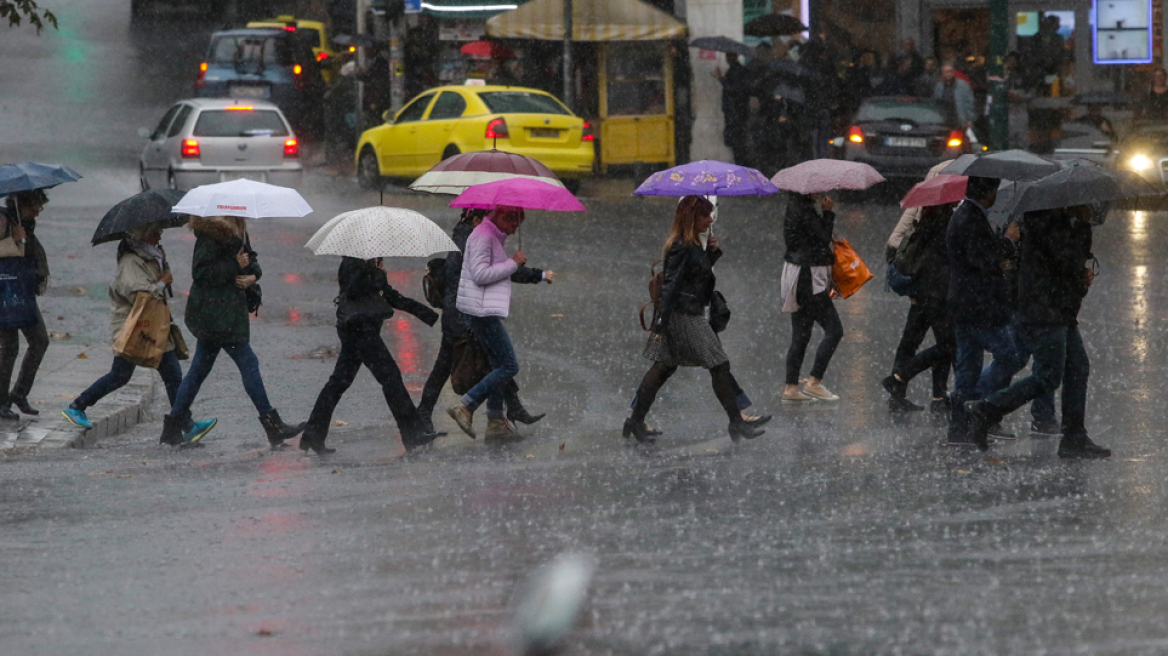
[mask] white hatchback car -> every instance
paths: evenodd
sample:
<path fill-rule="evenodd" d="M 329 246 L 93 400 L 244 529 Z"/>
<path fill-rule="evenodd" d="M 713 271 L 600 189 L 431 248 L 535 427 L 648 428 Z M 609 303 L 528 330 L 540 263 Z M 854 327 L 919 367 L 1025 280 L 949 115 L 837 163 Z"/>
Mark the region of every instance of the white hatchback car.
<path fill-rule="evenodd" d="M 170 108 L 152 133 L 142 135 L 150 139 L 140 158 L 140 182 L 143 190 L 167 187 L 186 191 L 200 185 L 242 178 L 288 187 L 299 186 L 303 174 L 298 140 L 280 109 L 274 104 L 258 100 L 224 99 L 184 99 Z"/>

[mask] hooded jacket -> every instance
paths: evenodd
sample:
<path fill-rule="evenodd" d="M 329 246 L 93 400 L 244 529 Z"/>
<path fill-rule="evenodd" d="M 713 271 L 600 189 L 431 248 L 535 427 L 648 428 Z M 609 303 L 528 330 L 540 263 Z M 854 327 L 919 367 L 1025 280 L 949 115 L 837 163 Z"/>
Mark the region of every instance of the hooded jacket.
<path fill-rule="evenodd" d="M 457 303 L 464 259 L 464 251 L 469 237 L 474 228 L 469 222 L 461 221 L 452 229 L 452 240 L 459 249 L 448 252 L 444 274 L 444 287 L 445 293 L 443 306 L 442 329 L 445 335 L 456 338 L 461 336 L 467 329 L 462 313 L 458 310 Z M 510 276 L 512 283 L 527 284 L 534 284 L 543 281 L 543 269 L 521 266 Z"/>
<path fill-rule="evenodd" d="M 185 312 L 186 325 L 197 339 L 226 346 L 249 343 L 250 337 L 246 292 L 235 285 L 235 277 L 243 275 L 255 275 L 258 282 L 263 273 L 254 250 L 249 252 L 252 262 L 246 267 L 240 267 L 235 257 L 244 246 L 244 232 L 239 229 L 232 217 L 208 217 L 192 217 L 190 224 L 197 237 L 192 264 L 192 284 Z"/>
<path fill-rule="evenodd" d="M 946 246 L 949 262 L 950 281 L 948 293 L 949 307 L 955 323 L 980 327 L 1006 326 L 1010 321 L 1011 300 L 1001 264 L 1011 257 L 1013 247 L 1008 238 L 995 235 L 983 210 L 968 199 L 959 204 L 949 222 L 946 234 Z"/>
<path fill-rule="evenodd" d="M 467 240 L 462 271 L 458 287 L 457 310 L 473 316 L 484 317 L 492 316 L 504 318 L 508 316 L 511 288 L 511 277 L 519 268 L 517 263 L 509 257 L 504 247 L 506 235 L 487 217 L 471 233 Z"/>

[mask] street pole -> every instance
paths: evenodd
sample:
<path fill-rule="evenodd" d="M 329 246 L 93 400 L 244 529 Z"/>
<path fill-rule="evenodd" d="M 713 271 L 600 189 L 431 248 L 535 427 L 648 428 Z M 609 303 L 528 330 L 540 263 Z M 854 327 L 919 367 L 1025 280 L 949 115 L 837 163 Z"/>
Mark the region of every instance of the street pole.
<path fill-rule="evenodd" d="M 563 0 L 563 16 L 564 32 L 563 55 L 563 99 L 569 110 L 575 111 L 574 106 L 574 89 L 572 67 L 571 49 L 573 30 L 573 9 L 572 0 Z"/>
<path fill-rule="evenodd" d="M 989 113 L 990 133 L 990 147 L 996 150 L 1006 150 L 1009 146 L 1009 108 L 1008 89 L 1005 80 L 1004 64 L 1008 48 L 1009 31 L 1010 25 L 1008 9 L 1008 0 L 990 0 L 990 48 L 988 70 L 990 81 L 990 109 Z"/>
<path fill-rule="evenodd" d="M 364 83 L 358 76 L 356 99 L 356 118 L 358 135 L 365 130 L 364 109 Z M 366 33 L 366 5 L 369 0 L 356 0 L 356 31 L 359 38 Z M 365 65 L 365 55 L 364 48 L 360 43 L 357 47 L 357 63 L 359 72 L 363 73 Z"/>

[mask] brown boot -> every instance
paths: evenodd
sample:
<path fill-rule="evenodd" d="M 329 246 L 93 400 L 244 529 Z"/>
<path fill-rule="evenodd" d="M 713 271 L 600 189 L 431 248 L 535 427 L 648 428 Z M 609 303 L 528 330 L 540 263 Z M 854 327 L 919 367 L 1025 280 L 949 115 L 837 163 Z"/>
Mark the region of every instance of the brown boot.
<path fill-rule="evenodd" d="M 513 441 L 519 440 L 523 438 L 511 421 L 505 418 L 489 418 L 487 427 L 486 438 L 490 440 Z"/>

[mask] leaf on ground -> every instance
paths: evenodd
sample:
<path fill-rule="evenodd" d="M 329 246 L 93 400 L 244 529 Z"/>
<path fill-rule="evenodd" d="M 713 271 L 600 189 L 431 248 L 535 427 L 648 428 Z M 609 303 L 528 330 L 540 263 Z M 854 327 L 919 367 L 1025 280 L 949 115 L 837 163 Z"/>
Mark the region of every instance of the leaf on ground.
<path fill-rule="evenodd" d="M 264 637 L 270 637 L 274 635 L 274 632 L 270 629 L 264 628 L 260 628 L 256 633 L 257 636 Z"/>
<path fill-rule="evenodd" d="M 343 473 L 343 470 L 339 468 L 335 469 L 330 472 L 333 474 Z"/>
<path fill-rule="evenodd" d="M 50 332 L 50 338 L 54 340 L 65 341 L 70 340 L 72 336 L 67 332 L 62 333 L 56 332 Z"/>
<path fill-rule="evenodd" d="M 334 423 L 335 426 L 346 426 L 347 424 L 348 423 L 342 420 L 335 420 Z"/>
<path fill-rule="evenodd" d="M 992 456 L 988 456 L 986 459 L 987 464 L 996 465 L 1005 465 L 1006 461 L 1000 457 Z"/>
<path fill-rule="evenodd" d="M 133 474 L 124 473 L 126 474 L 116 474 L 114 478 L 123 479 L 131 478 Z"/>
<path fill-rule="evenodd" d="M 959 469 L 955 472 L 959 474 L 966 475 L 970 474 L 973 472 L 971 470 L 963 469 Z"/>
<path fill-rule="evenodd" d="M 554 313 L 549 315 L 552 318 L 562 318 L 566 315 L 559 313 Z"/>
<path fill-rule="evenodd" d="M 565 444 L 562 443 L 559 447 L 559 450 L 562 451 L 565 449 Z"/>
<path fill-rule="evenodd" d="M 89 359 L 86 353 L 83 352 L 78 354 L 77 359 L 81 359 L 85 360 Z"/>
<path fill-rule="evenodd" d="M 532 454 L 526 454 L 525 453 L 524 458 L 531 459 L 535 458 L 536 456 Z"/>

